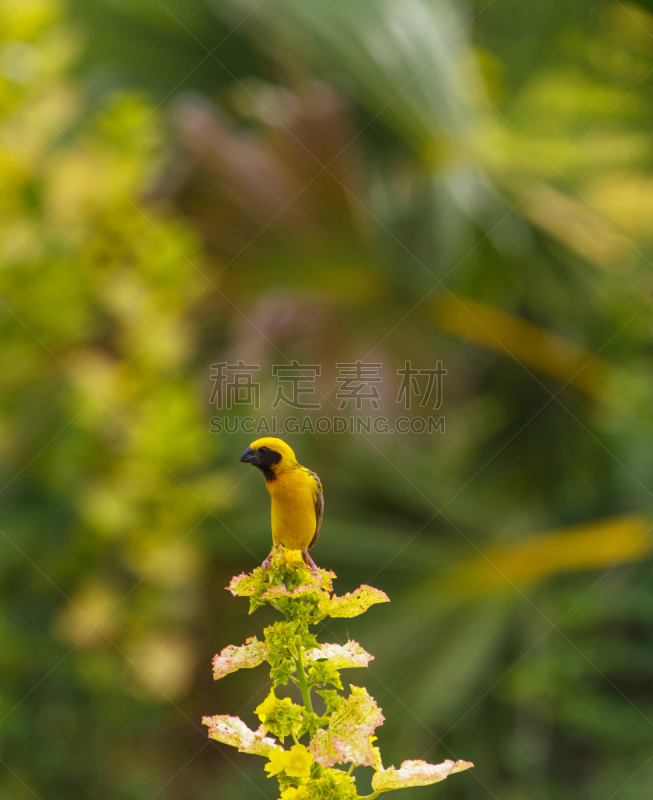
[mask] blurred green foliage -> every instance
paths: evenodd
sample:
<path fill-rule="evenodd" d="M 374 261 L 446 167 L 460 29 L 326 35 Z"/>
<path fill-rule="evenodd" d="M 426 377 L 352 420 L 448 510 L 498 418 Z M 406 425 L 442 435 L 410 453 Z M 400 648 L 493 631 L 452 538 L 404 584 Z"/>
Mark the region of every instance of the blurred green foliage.
<path fill-rule="evenodd" d="M 249 717 L 263 696 L 248 673 L 236 675 L 227 690 L 211 681 L 210 658 L 226 644 L 250 634 L 237 603 L 222 589 L 231 574 L 251 569 L 269 551 L 268 499 L 259 475 L 237 463 L 246 435 L 209 435 L 210 364 L 239 358 L 262 366 L 265 414 L 274 396 L 269 367 L 293 359 L 323 365 L 324 411 L 332 411 L 335 362 L 359 359 L 383 362 L 384 412 L 394 406 L 396 370 L 405 364 L 446 366 L 444 436 L 292 436 L 300 461 L 321 474 L 327 511 L 315 559 L 340 574 L 338 592 L 372 581 L 394 601 L 363 624 L 330 625 L 329 636 L 361 638 L 376 655 L 367 685 L 391 720 L 380 743 L 395 765 L 409 755 L 433 761 L 464 755 L 477 765 L 463 780 L 422 790 L 422 796 L 511 800 L 648 798 L 651 778 L 653 580 L 648 532 L 653 466 L 651 315 L 653 15 L 648 5 L 610 1 L 450 3 L 443 0 L 262 0 L 68 0 L 8 0 L 0 6 L 0 314 L 3 378 L 0 399 L 0 792 L 8 798 L 127 800 L 275 796 L 269 783 L 246 762 L 207 742 L 200 715 L 220 711 Z"/>

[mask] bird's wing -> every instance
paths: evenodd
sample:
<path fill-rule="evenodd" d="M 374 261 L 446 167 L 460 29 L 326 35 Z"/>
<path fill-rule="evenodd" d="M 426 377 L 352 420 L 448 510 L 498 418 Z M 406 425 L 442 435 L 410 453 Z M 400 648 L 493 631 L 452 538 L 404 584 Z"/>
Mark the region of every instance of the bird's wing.
<path fill-rule="evenodd" d="M 307 549 L 311 549 L 317 541 L 319 535 L 324 509 L 324 499 L 322 485 L 318 475 L 306 468 L 303 468 L 306 473 L 315 481 L 317 486 L 314 498 L 316 519 L 316 525 L 315 532 Z"/>

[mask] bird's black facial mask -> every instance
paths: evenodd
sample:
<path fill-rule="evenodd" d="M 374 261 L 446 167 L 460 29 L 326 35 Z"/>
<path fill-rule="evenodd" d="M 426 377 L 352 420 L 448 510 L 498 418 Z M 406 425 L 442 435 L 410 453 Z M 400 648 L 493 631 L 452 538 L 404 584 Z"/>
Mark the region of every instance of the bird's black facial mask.
<path fill-rule="evenodd" d="M 257 450 L 252 450 L 251 448 L 247 448 L 240 457 L 239 461 L 245 463 L 250 463 L 257 467 L 264 473 L 265 479 L 269 481 L 276 479 L 276 475 L 272 469 L 273 466 L 279 463 L 282 457 L 281 454 L 268 448 L 261 448 Z"/>

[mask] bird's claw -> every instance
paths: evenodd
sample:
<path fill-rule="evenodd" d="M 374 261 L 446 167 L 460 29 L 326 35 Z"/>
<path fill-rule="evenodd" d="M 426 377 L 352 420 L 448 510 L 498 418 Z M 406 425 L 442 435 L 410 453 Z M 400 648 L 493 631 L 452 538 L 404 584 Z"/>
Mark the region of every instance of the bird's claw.
<path fill-rule="evenodd" d="M 319 578 L 319 573 L 318 568 L 310 556 L 307 550 L 303 550 L 302 553 L 306 563 L 310 571 L 314 577 Z"/>

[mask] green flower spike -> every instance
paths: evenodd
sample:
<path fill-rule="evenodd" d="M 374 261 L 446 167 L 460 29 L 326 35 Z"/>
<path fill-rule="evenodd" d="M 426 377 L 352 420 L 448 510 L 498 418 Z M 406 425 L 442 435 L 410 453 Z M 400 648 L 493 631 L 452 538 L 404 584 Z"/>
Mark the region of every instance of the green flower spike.
<path fill-rule="evenodd" d="M 252 573 L 235 576 L 227 587 L 235 597 L 249 597 L 250 612 L 268 603 L 283 616 L 265 629 L 263 640 L 251 637 L 241 646 L 227 645 L 213 660 L 213 678 L 219 679 L 239 669 L 252 668 L 268 661 L 273 688 L 255 711 L 261 723 L 257 731 L 251 730 L 240 718 L 224 715 L 203 718 L 211 738 L 237 748 L 240 752 L 268 757 L 265 771 L 279 782 L 280 800 L 355 800 L 362 797 L 373 800 L 388 791 L 432 784 L 473 766 L 470 762 L 447 760 L 437 766 L 421 761 L 404 761 L 399 768 L 384 769 L 374 733 L 384 720 L 382 712 L 365 688 L 350 685 L 350 696 L 343 696 L 339 670 L 346 668 L 366 668 L 373 657 L 352 639 L 343 644 L 318 643 L 310 628 L 327 617 L 348 618 L 364 613 L 374 604 L 390 601 L 384 592 L 366 585 L 339 597 L 332 590 L 334 573 L 320 569 L 315 577 L 292 552 L 276 547 L 268 570 L 257 568 Z M 352 769 L 362 765 L 374 767 L 371 794 L 359 795 Z M 298 705 L 289 697 L 278 697 L 274 689 L 290 683 L 301 692 L 303 705 Z M 320 697 L 325 710 L 321 715 L 313 709 L 313 692 Z M 290 736 L 295 743 L 288 749 L 278 745 Z M 335 765 L 349 765 L 348 772 Z"/>

